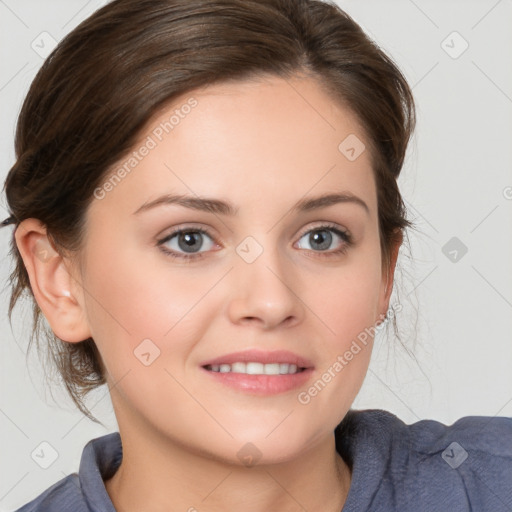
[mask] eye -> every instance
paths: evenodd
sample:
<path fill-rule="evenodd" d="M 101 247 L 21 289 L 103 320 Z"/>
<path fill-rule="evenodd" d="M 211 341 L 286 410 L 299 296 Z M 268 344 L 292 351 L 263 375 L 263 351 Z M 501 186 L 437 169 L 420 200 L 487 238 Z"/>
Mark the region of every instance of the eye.
<path fill-rule="evenodd" d="M 315 251 L 316 252 L 326 252 L 327 253 L 320 256 L 326 256 L 326 257 L 343 253 L 345 253 L 352 244 L 352 237 L 348 232 L 340 230 L 337 226 L 327 224 L 329 225 L 322 225 L 309 230 L 301 236 L 301 240 L 305 239 L 310 246 L 310 248 L 306 247 L 306 249 Z M 327 252 L 327 250 L 331 248 L 333 243 L 339 247 L 337 250 Z M 336 244 L 336 239 L 341 240 L 341 247 L 339 241 Z"/>
<path fill-rule="evenodd" d="M 200 228 L 186 228 L 184 229 L 177 230 L 157 242 L 157 244 L 165 254 L 171 257 L 185 259 L 198 258 L 202 257 L 202 253 L 197 251 L 204 245 L 205 236 L 209 238 L 211 242 L 210 244 L 206 244 L 207 246 L 206 250 L 210 250 L 214 244 L 213 239 L 209 233 L 205 230 Z M 179 251 L 182 251 L 186 254 L 183 254 Z"/>
<path fill-rule="evenodd" d="M 215 244 L 212 236 L 205 229 L 189 227 L 176 230 L 157 242 L 160 249 L 169 257 L 184 260 L 191 260 L 203 258 L 205 252 L 210 251 Z M 344 254 L 353 243 L 351 235 L 347 232 L 340 229 L 335 225 L 325 224 L 309 230 L 302 234 L 299 243 L 303 238 L 311 247 L 306 249 L 318 253 L 322 257 L 327 257 Z M 333 241 L 335 246 L 338 245 L 339 249 L 328 251 L 328 249 L 332 247 Z M 204 248 L 204 242 L 206 236 L 210 241 Z M 205 251 L 199 251 L 202 247 Z M 305 247 L 298 247 L 302 249 Z"/>

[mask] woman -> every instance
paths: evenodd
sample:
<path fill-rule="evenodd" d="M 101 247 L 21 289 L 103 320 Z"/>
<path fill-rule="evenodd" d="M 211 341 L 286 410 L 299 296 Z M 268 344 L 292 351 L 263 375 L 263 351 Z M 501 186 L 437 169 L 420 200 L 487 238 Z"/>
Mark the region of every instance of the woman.
<path fill-rule="evenodd" d="M 85 447 L 78 475 L 69 475 L 19 510 L 24 511 L 247 510 L 251 511 L 460 510 L 509 510 L 511 506 L 512 450 L 501 441 L 512 434 L 511 418 L 465 417 L 449 427 L 432 420 L 407 425 L 385 410 L 350 410 L 367 372 L 375 331 L 394 314 L 390 302 L 396 261 L 408 221 L 397 183 L 415 120 L 411 90 L 397 67 L 342 10 L 326 2 L 285 0 L 241 1 L 116 0 L 91 16 L 60 43 L 34 80 L 20 115 L 16 136 L 17 159 L 4 185 L 11 216 L 4 224 L 16 224 L 12 247 L 16 262 L 10 312 L 24 289 L 33 295 L 37 327 L 41 311 L 51 328 L 47 339 L 66 386 L 80 410 L 94 420 L 81 401 L 85 393 L 107 382 L 120 431 L 93 440 Z"/>

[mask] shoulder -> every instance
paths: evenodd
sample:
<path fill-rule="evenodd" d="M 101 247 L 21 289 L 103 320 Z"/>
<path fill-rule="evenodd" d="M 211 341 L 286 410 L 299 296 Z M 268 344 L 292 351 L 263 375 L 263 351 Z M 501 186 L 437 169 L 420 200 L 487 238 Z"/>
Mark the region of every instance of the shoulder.
<path fill-rule="evenodd" d="M 14 512 L 61 512 L 65 511 L 82 512 L 89 512 L 93 510 L 100 510 L 104 512 L 116 512 L 105 488 L 104 481 L 112 476 L 118 468 L 122 458 L 122 446 L 119 432 L 114 432 L 91 440 L 86 444 L 83 450 L 78 473 L 71 474 L 61 479 L 32 500 Z"/>
<path fill-rule="evenodd" d="M 438 487 L 447 490 L 449 495 L 456 497 L 457 501 L 467 503 L 467 510 L 496 511 L 510 511 L 512 507 L 512 418 L 502 417 L 468 416 L 459 419 L 449 426 L 432 420 L 424 420 L 408 425 L 410 444 L 418 462 L 424 465 L 423 474 L 428 475 L 436 482 Z M 453 490 L 447 489 L 445 482 L 453 482 Z"/>
<path fill-rule="evenodd" d="M 407 425 L 394 415 L 384 410 L 351 410 L 338 428 L 336 441 L 358 468 L 354 475 L 360 479 L 364 479 L 359 472 L 363 465 L 370 465 L 374 472 L 374 499 L 387 499 L 391 510 L 433 510 L 442 509 L 454 511 L 510 511 L 512 507 L 512 418 L 502 417 L 468 416 L 459 419 L 450 426 L 434 420 L 423 420 Z M 352 448 L 347 447 L 352 442 Z"/>
<path fill-rule="evenodd" d="M 77 474 L 73 473 L 60 480 L 47 489 L 38 496 L 14 512 L 53 512 L 71 510 L 78 512 L 85 512 L 89 510 L 83 497 L 80 487 L 79 479 Z"/>

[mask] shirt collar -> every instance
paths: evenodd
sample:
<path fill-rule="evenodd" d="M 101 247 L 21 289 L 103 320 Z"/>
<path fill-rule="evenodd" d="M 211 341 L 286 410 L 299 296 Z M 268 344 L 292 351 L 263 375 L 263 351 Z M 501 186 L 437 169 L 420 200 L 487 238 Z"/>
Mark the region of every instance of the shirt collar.
<path fill-rule="evenodd" d="M 404 424 L 393 414 L 383 410 L 373 409 L 366 410 L 349 410 L 344 418 L 335 430 L 336 449 L 351 469 L 352 473 L 350 488 L 342 512 L 354 512 L 364 510 L 370 510 L 379 488 L 389 480 L 387 474 L 391 456 L 392 441 L 395 436 L 403 434 L 402 428 Z"/>
<path fill-rule="evenodd" d="M 350 489 L 342 512 L 352 512 L 369 509 L 372 501 L 380 486 L 385 480 L 386 464 L 390 455 L 390 440 L 403 423 L 395 416 L 387 411 L 375 410 L 349 410 L 343 420 L 335 429 L 335 437 L 336 449 L 351 469 L 352 473 Z M 122 461 L 122 445 L 119 431 L 90 440 L 84 448 L 79 469 L 79 479 L 84 496 L 91 512 L 116 512 L 109 495 L 106 490 L 104 482 L 114 475 Z"/>
<path fill-rule="evenodd" d="M 122 459 L 122 445 L 119 432 L 114 432 L 89 441 L 84 448 L 79 468 L 79 479 L 85 499 L 91 512 L 116 512 L 114 507 L 105 487 L 104 480 L 108 480 L 117 471 Z"/>

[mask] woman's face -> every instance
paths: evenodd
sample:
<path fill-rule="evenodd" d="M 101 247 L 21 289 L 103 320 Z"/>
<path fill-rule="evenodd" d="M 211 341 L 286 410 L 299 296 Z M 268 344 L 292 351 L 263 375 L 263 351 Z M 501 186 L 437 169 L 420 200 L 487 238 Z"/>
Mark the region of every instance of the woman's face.
<path fill-rule="evenodd" d="M 81 277 L 84 318 L 103 358 L 121 434 L 135 432 L 158 436 L 192 451 L 243 464 L 246 450 L 263 462 L 289 459 L 330 435 L 349 409 L 364 379 L 371 352 L 371 337 L 360 335 L 376 324 L 387 308 L 386 271 L 381 265 L 376 192 L 367 141 L 354 116 L 327 96 L 312 78 L 298 78 L 218 84 L 183 95 L 152 120 L 129 156 L 112 168 L 112 176 L 98 188 L 88 211 Z M 311 201 L 335 193 L 352 199 L 333 201 Z M 289 375 L 294 360 L 303 371 Z M 181 204 L 168 198 L 181 196 Z"/>

